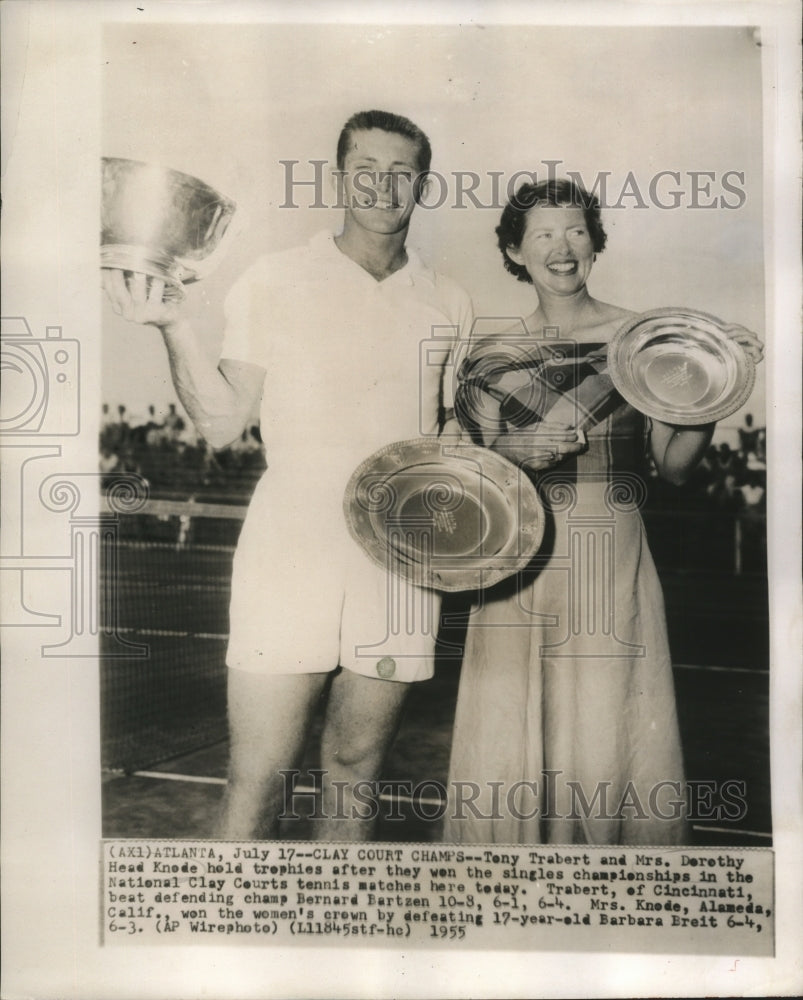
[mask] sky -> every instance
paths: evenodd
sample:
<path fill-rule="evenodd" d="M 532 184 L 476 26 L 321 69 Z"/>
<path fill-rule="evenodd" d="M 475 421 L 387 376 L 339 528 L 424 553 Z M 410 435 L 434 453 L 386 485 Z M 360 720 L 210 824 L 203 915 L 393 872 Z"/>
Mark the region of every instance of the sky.
<path fill-rule="evenodd" d="M 756 34 L 746 27 L 605 27 L 409 25 L 111 25 L 104 30 L 102 153 L 159 163 L 197 176 L 238 202 L 236 216 L 208 274 L 188 291 L 187 312 L 206 351 L 216 357 L 223 329 L 223 299 L 238 274 L 262 253 L 297 245 L 322 228 L 338 228 L 340 213 L 333 207 L 311 207 L 317 188 L 287 183 L 315 178 L 313 160 L 332 161 L 339 128 L 353 111 L 373 106 L 397 111 L 415 120 L 431 137 L 438 180 L 430 206 L 416 211 L 408 240 L 426 260 L 464 285 L 481 317 L 520 316 L 534 309 L 533 291 L 504 272 L 494 236 L 505 186 L 517 171 L 576 173 L 589 185 L 606 183 L 608 247 L 595 266 L 588 286 L 595 297 L 636 311 L 680 305 L 744 324 L 765 337 L 764 294 L 761 51 Z M 161 413 L 175 397 L 159 332 L 125 323 L 104 305 L 102 399 L 141 416 L 152 403 Z M 764 374 L 761 368 L 752 398 L 725 426 L 738 426 L 745 411 L 764 418 Z M 462 190 L 476 182 L 476 204 Z M 334 196 L 324 187 L 323 200 L 332 205 Z"/>

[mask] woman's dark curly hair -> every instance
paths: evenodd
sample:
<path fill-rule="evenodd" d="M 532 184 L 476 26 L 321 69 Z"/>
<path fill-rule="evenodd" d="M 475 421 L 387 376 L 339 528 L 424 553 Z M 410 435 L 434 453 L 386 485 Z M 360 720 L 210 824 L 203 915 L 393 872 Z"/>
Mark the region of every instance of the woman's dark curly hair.
<path fill-rule="evenodd" d="M 569 178 L 559 178 L 535 183 L 525 183 L 511 196 L 502 214 L 500 222 L 495 231 L 498 239 L 498 245 L 503 255 L 505 268 L 520 281 L 532 283 L 532 279 L 526 267 L 513 261 L 507 254 L 508 248 L 519 249 L 524 236 L 527 216 L 530 210 L 539 205 L 582 207 L 595 253 L 600 253 L 605 248 L 607 237 L 602 225 L 599 199 L 594 194 L 590 194 L 580 185 Z"/>

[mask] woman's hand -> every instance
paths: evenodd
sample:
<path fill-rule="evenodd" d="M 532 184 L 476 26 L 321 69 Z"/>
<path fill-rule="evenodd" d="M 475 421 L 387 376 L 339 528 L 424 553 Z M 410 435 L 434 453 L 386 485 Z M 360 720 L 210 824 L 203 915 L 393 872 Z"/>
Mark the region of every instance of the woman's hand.
<path fill-rule="evenodd" d="M 177 298 L 165 298 L 166 285 L 163 280 L 147 276 L 141 273 L 126 271 L 115 268 L 102 268 L 103 287 L 115 312 L 129 321 L 141 324 L 151 324 L 161 329 L 176 323 L 180 317 L 183 294 Z"/>
<path fill-rule="evenodd" d="M 763 360 L 764 352 L 763 344 L 757 335 L 745 327 L 738 324 L 730 324 L 723 327 L 724 331 L 729 338 L 735 340 L 753 360 L 756 365 Z"/>
<path fill-rule="evenodd" d="M 518 430 L 501 434 L 497 437 L 491 446 L 493 450 L 519 465 L 531 471 L 539 471 L 554 467 L 571 455 L 581 452 L 588 446 L 583 432 L 562 424 L 540 423 L 531 429 Z"/>

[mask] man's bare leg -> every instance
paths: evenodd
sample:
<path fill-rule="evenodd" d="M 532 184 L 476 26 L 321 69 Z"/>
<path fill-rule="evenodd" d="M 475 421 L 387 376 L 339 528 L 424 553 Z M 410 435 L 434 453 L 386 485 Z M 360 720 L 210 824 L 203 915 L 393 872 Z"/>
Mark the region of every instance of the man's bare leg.
<path fill-rule="evenodd" d="M 298 766 L 318 699 L 329 675 L 325 673 L 276 675 L 264 675 L 228 669 L 228 705 L 230 740 L 229 777 L 224 797 L 220 837 L 233 840 L 272 839 L 278 837 L 279 817 L 283 809 L 285 785 L 281 770 Z"/>
<path fill-rule="evenodd" d="M 346 841 L 368 840 L 373 834 L 375 819 L 358 818 L 369 811 L 368 805 L 354 798 L 354 783 L 361 781 L 374 781 L 379 778 L 385 757 L 398 731 L 404 702 L 409 689 L 409 684 L 366 677 L 344 669 L 333 679 L 321 741 L 321 766 L 324 771 L 322 804 L 325 819 L 314 821 L 313 838 Z"/>

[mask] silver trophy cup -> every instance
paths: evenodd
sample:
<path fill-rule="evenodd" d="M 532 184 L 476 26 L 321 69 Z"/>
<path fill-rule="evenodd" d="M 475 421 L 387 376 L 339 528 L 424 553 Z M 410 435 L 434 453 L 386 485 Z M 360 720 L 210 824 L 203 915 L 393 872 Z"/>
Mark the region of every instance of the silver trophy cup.
<path fill-rule="evenodd" d="M 183 297 L 183 285 L 202 277 L 201 262 L 210 257 L 219 245 L 236 209 L 235 203 L 195 177 L 157 165 L 122 158 L 102 158 L 101 267 L 122 269 L 165 280 L 167 297 Z"/>

